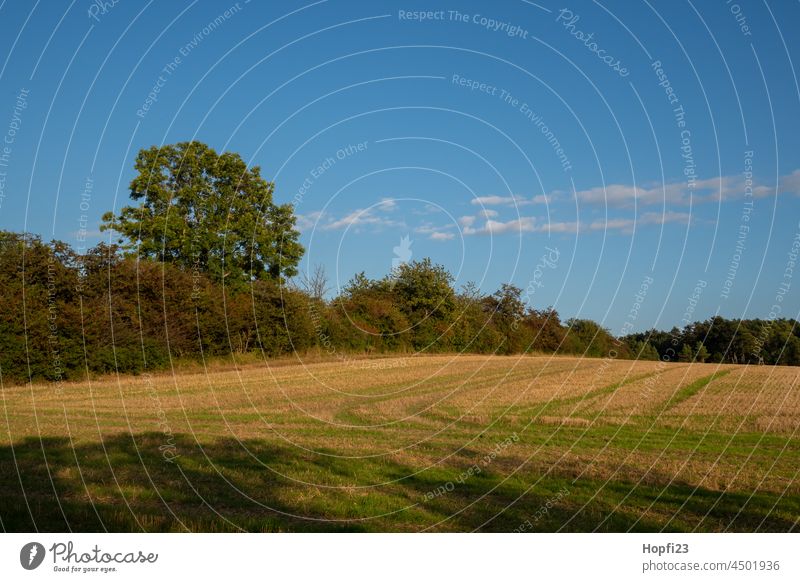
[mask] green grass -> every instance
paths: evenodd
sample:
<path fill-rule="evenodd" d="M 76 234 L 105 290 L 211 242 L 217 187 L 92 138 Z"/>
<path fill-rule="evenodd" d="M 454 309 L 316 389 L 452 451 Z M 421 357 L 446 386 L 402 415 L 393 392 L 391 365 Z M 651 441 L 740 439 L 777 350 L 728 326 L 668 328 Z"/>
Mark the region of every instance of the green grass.
<path fill-rule="evenodd" d="M 687 400 L 699 392 L 716 379 L 721 378 L 730 373 L 730 370 L 722 370 L 705 377 L 701 378 L 690 384 L 678 390 L 666 403 L 659 413 L 664 413 L 675 407 L 681 403 Z"/>
<path fill-rule="evenodd" d="M 77 432 L 72 440 L 57 425 L 65 409 L 59 400 L 37 409 L 43 436 L 36 436 L 32 412 L 25 412 L 25 390 L 6 395 L 7 434 L 28 435 L 0 443 L 0 528 L 9 531 L 512 531 L 527 523 L 529 531 L 793 531 L 800 515 L 800 440 L 793 433 L 725 432 L 710 423 L 684 426 L 660 422 L 680 403 L 692 398 L 728 371 L 703 376 L 621 424 L 592 413 L 586 426 L 534 423 L 535 414 L 569 414 L 575 405 L 650 377 L 651 373 L 637 373 L 624 380 L 586 391 L 584 395 L 519 406 L 506 413 L 503 406 L 488 404 L 481 410 L 489 420 L 460 419 L 465 408 L 448 402 L 409 421 L 380 428 L 342 428 L 313 420 L 298 412 L 264 413 L 286 438 L 281 438 L 264 424 L 261 413 L 241 411 L 224 412 L 227 425 L 216 410 L 197 407 L 169 416 L 176 430 L 168 442 L 177 456 L 170 462 L 162 455 L 168 437 L 160 432 L 126 428 L 126 424 L 106 409 L 96 416 L 104 436 L 98 435 L 92 410 L 77 405 L 69 417 Z M 353 411 L 358 401 L 342 401 L 331 418 L 362 424 L 376 421 L 368 411 Z M 419 394 L 447 393 L 455 376 L 450 375 L 421 386 Z M 398 447 L 401 437 L 420 442 L 398 453 L 382 454 Z M 243 426 L 256 436 L 237 438 L 229 432 Z M 493 371 L 481 379 L 496 382 L 501 378 Z M 320 395 L 310 395 L 303 402 L 319 402 Z M 302 438 L 303 447 L 292 444 L 291 437 Z M 148 418 L 144 407 L 130 411 Z M 380 396 L 377 402 L 391 402 L 394 397 Z M 497 457 L 485 461 L 493 449 Z"/>
<path fill-rule="evenodd" d="M 561 491 L 569 492 L 535 521 L 537 531 L 722 531 L 790 531 L 800 513 L 800 498 L 772 493 L 718 492 L 678 482 L 666 486 L 669 475 L 654 475 L 642 485 L 625 479 L 575 478 L 560 471 L 549 471 L 532 460 L 512 475 L 492 466 L 458 484 L 469 459 L 415 473 L 415 468 L 382 459 L 349 460 L 300 454 L 297 449 L 256 441 L 240 442 L 222 439 L 201 446 L 185 434 L 175 440 L 180 454 L 175 463 L 165 463 L 158 448 L 163 434 L 120 435 L 105 442 L 108 458 L 99 444 L 71 446 L 67 439 L 28 439 L 0 452 L 0 471 L 3 476 L 0 509 L 3 528 L 10 531 L 401 531 L 511 531 L 535 515 Z M 338 488 L 356 478 L 363 483 L 385 483 L 358 491 Z M 426 494 L 449 482 L 455 483 L 451 491 L 429 500 Z M 684 452 L 701 441 L 687 433 L 679 442 Z M 584 449 L 604 441 L 600 432 L 581 444 Z M 741 436 L 737 444 L 747 450 L 755 437 Z M 633 442 L 637 435 L 627 433 L 623 442 Z M 312 481 L 316 487 L 304 486 L 299 480 Z M 654 435 L 652 445 L 666 435 Z"/>

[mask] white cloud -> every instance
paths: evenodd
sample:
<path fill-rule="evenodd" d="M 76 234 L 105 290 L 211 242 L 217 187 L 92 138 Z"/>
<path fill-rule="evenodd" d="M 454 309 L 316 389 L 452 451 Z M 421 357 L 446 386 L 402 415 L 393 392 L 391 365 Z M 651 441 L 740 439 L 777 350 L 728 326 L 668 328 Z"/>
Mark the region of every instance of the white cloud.
<path fill-rule="evenodd" d="M 784 176 L 779 179 L 778 190 L 779 193 L 789 193 L 800 197 L 800 168 L 789 174 Z M 772 194 L 775 190 L 767 188 L 768 192 L 764 194 L 766 195 Z"/>
<path fill-rule="evenodd" d="M 369 224 L 373 224 L 381 219 L 372 215 L 370 210 L 357 209 L 337 220 L 328 223 L 322 227 L 326 230 L 335 230 L 357 225 Z"/>
<path fill-rule="evenodd" d="M 476 216 L 463 216 L 458 219 L 458 222 L 464 227 L 470 227 L 476 222 L 477 218 Z"/>
<path fill-rule="evenodd" d="M 532 201 L 520 196 L 515 195 L 509 196 L 504 196 L 492 195 L 490 196 L 486 196 L 476 197 L 471 200 L 471 204 L 485 206 L 524 206 L 532 203 Z"/>
<path fill-rule="evenodd" d="M 557 196 L 556 191 L 548 195 L 543 194 L 537 195 L 532 198 L 532 203 L 537 204 L 551 204 Z"/>
<path fill-rule="evenodd" d="M 456 236 L 450 232 L 432 232 L 429 237 L 431 240 L 442 241 L 452 240 Z"/>
<path fill-rule="evenodd" d="M 539 232 L 562 233 L 577 233 L 579 228 L 579 222 L 551 222 L 540 225 L 538 229 Z"/>
<path fill-rule="evenodd" d="M 412 214 L 419 215 L 423 215 L 436 214 L 442 212 L 442 209 L 432 204 L 425 204 L 422 209 L 417 208 L 413 208 L 411 211 Z"/>
<path fill-rule="evenodd" d="M 395 208 L 392 201 L 384 201 L 374 207 L 366 209 L 357 209 L 336 220 L 331 220 L 321 226 L 322 230 L 338 230 L 353 227 L 365 226 L 382 227 L 392 227 L 405 226 L 404 222 L 386 218 L 377 214 L 380 211 L 391 211 Z"/>
<path fill-rule="evenodd" d="M 688 224 L 691 219 L 691 214 L 682 212 L 645 212 L 636 219 L 628 218 L 614 218 L 606 221 L 598 220 L 589 224 L 588 230 L 595 231 L 619 231 L 625 233 L 629 233 L 633 232 L 634 228 L 649 225 L 661 225 L 669 223 L 677 223 Z"/>
<path fill-rule="evenodd" d="M 397 202 L 393 199 L 387 198 L 383 198 L 379 204 L 377 205 L 377 209 L 381 211 L 388 212 L 395 210 L 397 207 Z"/>
<path fill-rule="evenodd" d="M 662 224 L 675 222 L 679 223 L 688 224 L 691 219 L 691 213 L 668 211 L 663 213 L 655 212 L 649 212 L 643 213 L 639 219 L 639 222 L 643 224 Z"/>
<path fill-rule="evenodd" d="M 642 214 L 637 218 L 616 217 L 605 220 L 596 220 L 589 223 L 579 223 L 575 221 L 545 222 L 538 222 L 535 217 L 523 217 L 505 222 L 493 220 L 487 220 L 483 226 L 475 227 L 476 217 L 461 217 L 474 219 L 463 230 L 464 235 L 481 235 L 489 234 L 496 235 L 510 233 L 532 232 L 573 234 L 580 232 L 593 232 L 604 231 L 626 233 L 632 233 L 635 226 L 658 225 L 670 223 L 678 223 L 689 224 L 691 217 L 690 213 L 678 212 L 647 212 Z"/>
<path fill-rule="evenodd" d="M 536 217 L 521 217 L 519 218 L 505 222 L 488 219 L 482 227 L 476 228 L 470 226 L 466 226 L 463 231 L 465 235 L 487 234 L 496 235 L 515 232 L 519 233 L 526 232 L 533 232 L 535 229 Z"/>
<path fill-rule="evenodd" d="M 694 203 L 736 199 L 744 196 L 746 183 L 743 175 L 732 175 L 695 180 L 692 193 L 686 180 L 662 183 L 649 183 L 637 186 L 625 184 L 610 184 L 575 191 L 574 195 L 578 201 L 588 204 L 625 208 L 632 208 L 636 202 L 641 205 L 688 205 L 691 192 Z M 536 195 L 531 198 L 517 195 L 503 196 L 495 195 L 474 197 L 470 202 L 474 205 L 487 206 L 525 206 L 535 204 L 548 204 L 573 196 L 561 190 L 554 190 L 549 193 Z M 752 186 L 753 196 L 759 198 L 779 194 L 792 194 L 800 196 L 800 168 L 789 174 L 780 177 L 776 186 L 770 186 L 753 180 Z"/>
<path fill-rule="evenodd" d="M 483 218 L 487 218 L 487 219 L 496 217 L 499 215 L 498 211 L 492 209 L 484 208 L 485 209 L 481 209 L 478 213 L 478 216 Z"/>
<path fill-rule="evenodd" d="M 419 234 L 428 235 L 428 238 L 432 240 L 443 241 L 453 239 L 455 235 L 448 231 L 455 228 L 456 224 L 450 223 L 443 225 L 436 225 L 427 221 L 426 223 L 414 228 L 414 232 Z"/>
<path fill-rule="evenodd" d="M 738 199 L 745 195 L 746 183 L 743 175 L 733 175 L 710 178 L 695 181 L 692 192 L 685 181 L 646 185 L 637 187 L 632 185 L 613 184 L 576 191 L 575 195 L 580 202 L 618 207 L 633 207 L 635 201 L 643 205 L 668 204 L 688 204 L 691 198 L 696 203 L 713 201 Z M 751 184 L 754 197 L 759 198 L 779 194 L 789 194 L 800 195 L 800 170 L 796 170 L 790 174 L 779 177 L 777 188 L 755 181 Z"/>
<path fill-rule="evenodd" d="M 298 229 L 302 231 L 311 229 L 317 224 L 323 213 L 319 211 L 315 211 L 306 215 L 300 214 L 295 215 L 297 219 L 296 224 Z"/>
<path fill-rule="evenodd" d="M 445 227 L 439 227 L 430 222 L 426 222 L 421 225 L 414 228 L 414 232 L 420 234 L 430 234 L 439 230 Z"/>
<path fill-rule="evenodd" d="M 649 188 L 618 184 L 611 184 L 604 187 L 594 187 L 589 189 L 576 191 L 575 195 L 580 203 L 597 204 L 621 207 L 633 207 L 634 201 L 646 205 L 661 203 L 681 203 L 689 200 L 684 191 L 685 183 L 665 184 Z"/>

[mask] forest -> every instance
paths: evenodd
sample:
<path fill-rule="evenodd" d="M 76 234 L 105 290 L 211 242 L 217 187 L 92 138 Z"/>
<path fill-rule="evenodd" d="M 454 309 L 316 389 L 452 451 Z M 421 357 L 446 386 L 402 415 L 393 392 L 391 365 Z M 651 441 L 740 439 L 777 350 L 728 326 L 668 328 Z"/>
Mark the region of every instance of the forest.
<path fill-rule="evenodd" d="M 570 354 L 601 358 L 800 365 L 800 342 L 796 320 L 730 320 L 718 317 L 669 331 L 654 330 L 617 338 L 592 320 L 562 318 L 553 308 L 538 309 L 525 305 L 520 288 L 507 284 L 487 295 L 471 284 L 455 290 L 449 271 L 427 259 L 405 264 L 379 280 L 358 273 L 337 295 L 326 299 L 324 274 L 320 268 L 311 276 L 287 280 L 254 280 L 247 285 L 228 287 L 201 272 L 172 263 L 128 255 L 120 246 L 102 243 L 79 255 L 65 242 L 44 243 L 38 236 L 1 231 L 0 238 L 0 371 L 5 384 L 42 379 L 54 381 L 75 380 L 99 373 L 134 373 L 165 368 L 173 359 L 195 359 L 260 351 L 265 357 L 315 353 L 347 361 L 358 355 L 456 352 L 490 354 Z"/>
<path fill-rule="evenodd" d="M 395 353 L 568 354 L 602 358 L 765 364 L 800 365 L 800 330 L 795 320 L 730 320 L 719 317 L 667 331 L 652 330 L 618 338 L 594 321 L 572 318 L 564 321 L 554 308 L 528 305 L 520 288 L 508 283 L 489 294 L 470 283 L 456 290 L 451 273 L 428 259 L 404 263 L 378 280 L 359 272 L 332 297 L 322 267 L 300 276 L 297 267 L 303 255 L 292 206 L 273 203 L 274 185 L 261 177 L 258 166 L 248 167 L 237 153 L 218 153 L 201 142 L 184 142 L 173 145 L 141 149 L 135 161 L 136 176 L 130 184 L 132 205 L 104 215 L 102 229 L 117 233 L 117 242 L 103 243 L 80 253 L 63 241 L 46 242 L 35 234 L 0 231 L 0 380 L 7 384 L 45 379 L 58 382 L 114 372 L 134 374 L 164 368 L 174 361 L 259 352 L 269 358 L 290 354 L 315 354 L 344 361 L 357 356 Z"/>

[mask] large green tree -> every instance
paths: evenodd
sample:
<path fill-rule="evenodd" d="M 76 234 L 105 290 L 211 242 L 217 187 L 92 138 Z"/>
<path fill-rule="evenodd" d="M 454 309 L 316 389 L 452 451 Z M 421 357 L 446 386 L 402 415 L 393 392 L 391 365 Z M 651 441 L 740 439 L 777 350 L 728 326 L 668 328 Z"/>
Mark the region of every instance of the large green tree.
<path fill-rule="evenodd" d="M 175 263 L 189 269 L 208 274 L 214 280 L 234 285 L 256 280 L 274 280 L 295 275 L 297 265 L 303 253 L 291 205 L 276 205 L 273 201 L 274 185 L 261 177 L 259 166 L 249 167 L 238 154 L 227 152 L 219 154 L 205 144 L 194 141 L 140 150 L 135 162 L 136 176 L 130 184 L 131 198 L 137 204 L 122 208 L 118 214 L 109 212 L 104 215 L 102 229 L 111 229 L 122 235 L 120 241 L 130 253 L 138 253 L 141 257 Z"/>

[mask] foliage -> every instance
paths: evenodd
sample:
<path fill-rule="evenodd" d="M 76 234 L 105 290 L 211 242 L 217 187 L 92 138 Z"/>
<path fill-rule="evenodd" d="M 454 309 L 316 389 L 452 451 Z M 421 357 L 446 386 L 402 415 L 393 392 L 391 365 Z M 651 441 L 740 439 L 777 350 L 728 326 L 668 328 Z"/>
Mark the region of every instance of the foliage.
<path fill-rule="evenodd" d="M 655 348 L 649 342 L 633 340 L 630 344 L 630 349 L 634 358 L 641 360 L 655 361 L 659 360 L 659 355 Z"/>
<path fill-rule="evenodd" d="M 704 321 L 687 325 L 682 329 L 674 328 L 668 332 L 655 330 L 629 335 L 622 339 L 633 349 L 638 342 L 648 342 L 653 345 L 662 360 L 667 361 L 679 360 L 720 363 L 800 365 L 800 327 L 797 321 L 790 319 L 759 320 L 730 320 L 717 316 Z"/>
<path fill-rule="evenodd" d="M 291 206 L 273 204 L 274 185 L 261 178 L 259 166 L 249 168 L 238 154 L 227 152 L 219 154 L 205 144 L 193 141 L 140 150 L 134 166 L 138 174 L 131 183 L 131 199 L 139 204 L 122 208 L 118 214 L 109 212 L 104 215 L 101 229 L 119 232 L 125 249 L 136 256 L 177 265 L 204 273 L 216 282 L 223 281 L 232 286 L 255 280 L 277 280 L 282 276 L 291 277 L 297 273 L 296 267 L 303 253 Z"/>
<path fill-rule="evenodd" d="M 554 308 L 537 310 L 523 302 L 521 289 L 507 283 L 492 295 L 485 295 L 473 284 L 456 293 L 449 272 L 427 259 L 403 265 L 382 279 L 371 279 L 363 273 L 356 274 L 337 297 L 325 299 L 325 276 L 320 270 L 305 290 L 270 278 L 236 287 L 180 263 L 131 256 L 119 245 L 100 244 L 80 256 L 61 241 L 44 242 L 37 236 L 0 231 L 0 297 L 5 307 L 0 313 L 0 372 L 5 382 L 45 379 L 57 382 L 105 373 L 140 373 L 169 365 L 175 359 L 199 359 L 212 356 L 258 352 L 269 358 L 313 349 L 344 360 L 350 354 L 432 352 L 460 352 L 494 354 L 559 353 L 599 357 L 673 361 L 800 365 L 800 328 L 795 320 L 728 320 L 718 317 L 667 331 L 652 330 L 618 339 L 592 320 L 572 319 L 563 324 Z"/>

